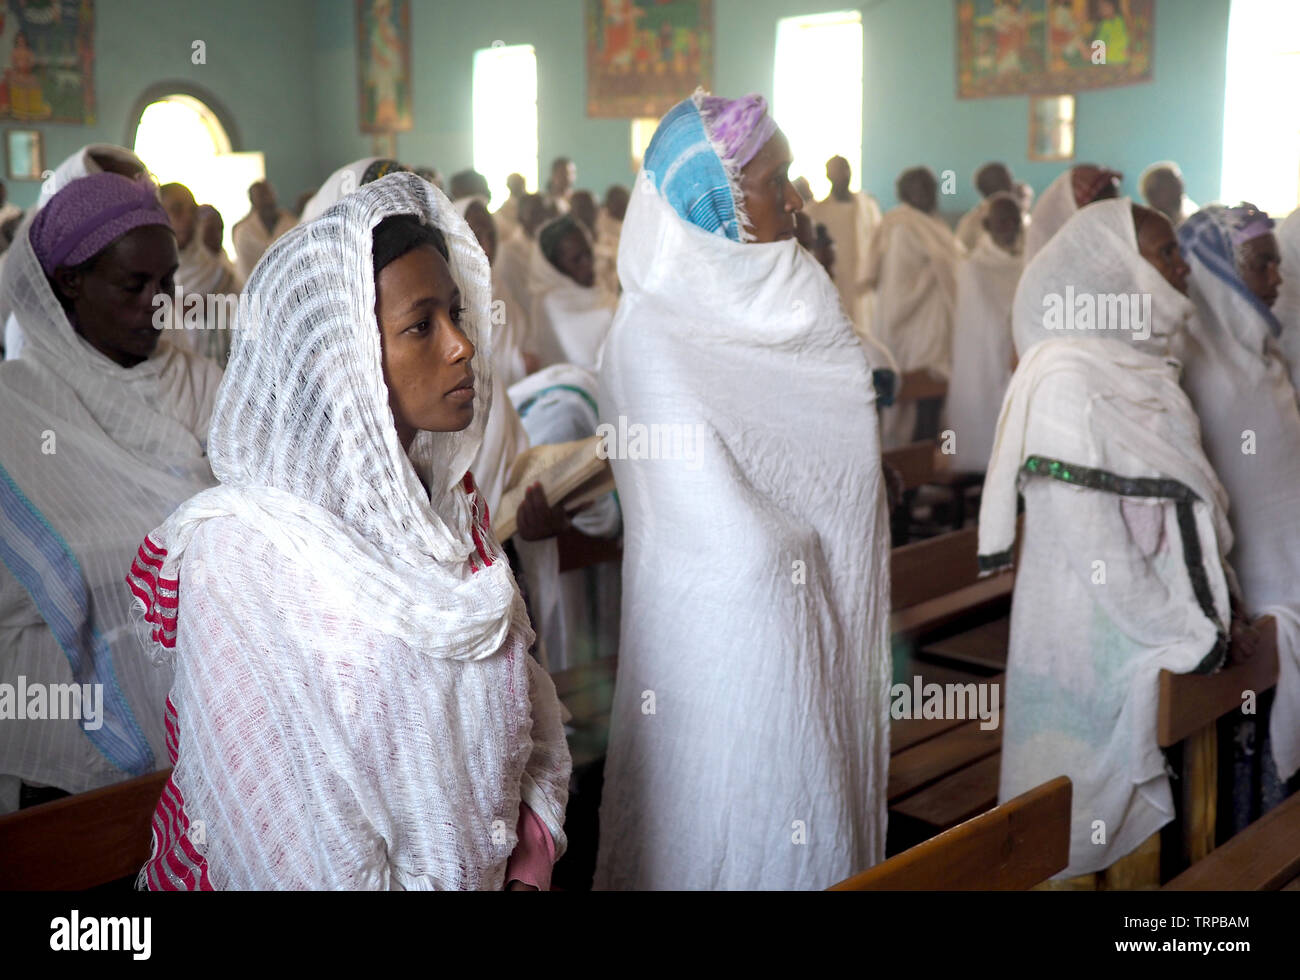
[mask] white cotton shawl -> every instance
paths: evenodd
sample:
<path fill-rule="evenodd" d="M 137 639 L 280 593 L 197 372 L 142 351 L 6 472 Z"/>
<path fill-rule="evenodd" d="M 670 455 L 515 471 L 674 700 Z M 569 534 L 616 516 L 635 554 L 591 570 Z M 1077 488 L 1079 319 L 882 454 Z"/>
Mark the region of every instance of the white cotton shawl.
<path fill-rule="evenodd" d="M 1063 772 L 1074 781 L 1071 855 L 1065 876 L 1098 871 L 1133 850 L 1174 816 L 1173 801 L 1155 732 L 1159 669 L 1181 672 L 1211 668 L 1221 661 L 1230 617 L 1227 498 L 1201 448 L 1197 415 L 1178 384 L 1178 363 L 1167 354 L 1191 307 L 1139 254 L 1128 199 L 1098 202 L 1079 212 L 1023 271 L 1012 320 L 1021 358 L 1003 403 L 978 524 L 982 567 L 1008 562 L 1015 535 L 1017 487 L 1026 495 L 1025 530 L 1013 601 L 1000 796 L 1003 801 Z M 1068 334 L 1044 328 L 1044 296 L 1061 294 L 1067 285 L 1088 293 L 1150 293 L 1154 311 L 1151 338 L 1134 342 L 1098 332 Z M 1110 475 L 1101 489 L 1088 483 L 1089 470 Z M 1032 456 L 1041 460 L 1032 475 L 1021 471 Z"/>
<path fill-rule="evenodd" d="M 487 418 L 478 453 L 470 466 L 478 487 L 490 509 L 494 514 L 515 457 L 527 447 L 527 436 L 505 392 L 511 379 L 501 380 L 494 370 L 491 381 L 483 380 L 497 389 L 483 407 L 483 413 Z M 314 220 L 345 197 L 360 189 L 363 176 L 373 163 L 384 158 L 372 157 L 355 161 L 334 172 L 303 209 L 302 224 Z M 514 364 L 511 347 L 515 342 L 515 334 L 509 328 L 515 319 L 507 307 L 505 353 L 496 349 L 498 339 L 493 331 L 493 367 Z M 451 205 L 463 222 L 463 207 L 469 206 L 467 199 L 461 209 Z"/>
<path fill-rule="evenodd" d="M 139 657 L 123 575 L 143 536 L 181 502 L 214 482 L 203 450 L 220 371 L 209 361 L 170 347 L 164 338 L 153 355 L 133 368 L 123 368 L 96 351 L 77 334 L 52 291 L 25 231 L 8 251 L 3 286 L 5 300 L 27 338 L 22 358 L 0 366 L 0 464 L 30 513 L 39 539 L 61 542 L 76 561 L 87 605 L 79 610 L 62 603 L 60 617 L 87 615 L 85 626 L 103 645 L 87 640 L 72 649 L 64 648 L 14 568 L 0 567 L 0 680 L 11 685 L 24 676 L 29 684 L 104 683 L 106 706 L 116 685 L 126 707 L 99 732 L 83 732 L 76 721 L 3 721 L 5 736 L 0 739 L 0 773 L 79 793 L 166 765 L 163 704 L 172 675 Z M 45 594 L 57 591 L 22 535 L 5 535 L 3 551 L 38 571 Z M 110 727 L 133 747 L 124 753 L 103 745 Z M 89 654 L 74 666 L 78 648 Z"/>
<path fill-rule="evenodd" d="M 122 147 L 110 144 L 89 144 L 65 159 L 43 183 L 36 203 L 28 209 L 15 234 L 15 240 L 26 239 L 36 216 L 55 194 L 72 181 L 103 171 L 99 159 L 113 159 L 129 167 L 137 168 L 142 173 L 149 172 L 138 156 Z M 11 293 L 3 268 L 8 264 L 4 256 L 0 256 L 0 321 L 5 322 L 5 358 L 11 360 L 20 356 L 24 340 L 16 319 L 12 317 L 12 307 L 7 296 Z"/>
<path fill-rule="evenodd" d="M 642 173 L 631 196 L 619 258 L 623 294 L 601 366 L 601 421 L 629 431 L 613 462 L 624 518 L 625 547 L 620 657 L 600 817 L 601 834 L 595 888 L 822 888 L 883 858 L 888 758 L 888 531 L 870 369 L 833 285 L 815 259 L 793 241 L 745 245 L 708 233 L 680 219 Z M 692 454 L 661 447 L 656 458 L 641 458 L 633 426 L 677 426 L 681 447 L 701 434 Z"/>
<path fill-rule="evenodd" d="M 1217 276 L 1193 250 L 1184 253 L 1191 267 L 1190 290 L 1196 309 L 1185 354 L 1183 384 L 1199 414 L 1206 454 L 1228 492 L 1234 543 L 1229 559 L 1239 581 L 1246 611 L 1250 616 L 1273 615 L 1277 621 L 1279 676 L 1269 729 L 1273 755 L 1283 782 L 1300 769 L 1300 412 L 1287 368 L 1256 305 Z"/>
<path fill-rule="evenodd" d="M 1029 224 L 1025 234 L 1024 258 L 1026 263 L 1032 260 L 1037 254 L 1079 209 L 1075 199 L 1073 187 L 1073 167 L 1058 176 L 1037 200 L 1033 207 Z"/>
<path fill-rule="evenodd" d="M 339 168 L 331 174 L 304 206 L 300 216 L 300 222 L 304 223 L 314 220 L 347 195 L 353 193 L 361 187 L 362 178 L 369 167 L 382 158 L 378 157 L 370 157 L 358 160 Z"/>
<path fill-rule="evenodd" d="M 212 465 L 221 485 L 188 501 L 145 543 L 164 556 L 157 575 L 164 584 L 179 578 L 175 641 L 180 754 L 174 776 L 189 821 L 204 821 L 209 877 L 216 888 L 501 888 L 522 798 L 547 825 L 561 853 L 569 763 L 553 686 L 526 651 L 533 635 L 507 562 L 463 478 L 483 436 L 491 392 L 490 270 L 470 230 L 443 195 L 416 175 L 398 173 L 369 184 L 271 246 L 248 285 L 253 322 L 238 333 L 212 425 Z M 476 347 L 475 419 L 464 432 L 418 434 L 408 456 L 398 441 L 383 375 L 372 263 L 372 231 L 385 217 L 411 213 L 443 230 L 466 308 L 460 326 Z M 150 612 L 155 639 L 167 646 L 169 623 Z"/>
<path fill-rule="evenodd" d="M 988 465 L 1002 399 L 1012 374 L 1013 348 L 1011 321 L 1012 306 L 1023 265 L 1022 258 L 998 247 L 987 233 L 982 233 L 971 255 L 960 262 L 957 269 L 956 306 L 953 341 L 953 370 L 945 409 L 955 437 L 954 469 L 965 471 L 983 471 Z"/>
<path fill-rule="evenodd" d="M 583 287 L 558 270 L 545 256 L 538 243 L 533 242 L 530 264 L 529 292 L 531 300 L 530 320 L 540 368 L 563 362 L 576 364 L 589 370 L 597 369 L 599 355 L 612 321 L 617 300 L 598 286 Z"/>
<path fill-rule="evenodd" d="M 1273 307 L 1273 313 L 1282 325 L 1282 331 L 1277 344 L 1287 364 L 1293 386 L 1300 392 L 1300 208 L 1290 214 L 1276 229 L 1275 233 L 1282 259 L 1280 272 L 1282 280 L 1277 299 Z"/>

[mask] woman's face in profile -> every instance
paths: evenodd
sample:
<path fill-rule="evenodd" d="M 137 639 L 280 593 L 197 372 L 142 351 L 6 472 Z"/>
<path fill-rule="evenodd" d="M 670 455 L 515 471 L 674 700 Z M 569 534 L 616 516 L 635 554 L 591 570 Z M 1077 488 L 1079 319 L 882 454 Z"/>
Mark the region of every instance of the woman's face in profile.
<path fill-rule="evenodd" d="M 1146 261 L 1156 268 L 1171 286 L 1184 295 L 1188 294 L 1187 277 L 1190 270 L 1183 257 L 1170 221 L 1162 214 L 1151 209 L 1134 205 L 1133 209 L 1139 252 Z"/>
<path fill-rule="evenodd" d="M 431 244 L 416 248 L 387 264 L 376 277 L 376 314 L 380 331 L 383 369 L 399 439 L 408 448 L 417 431 L 448 432 L 464 430 L 474 418 L 474 373 L 470 364 L 476 349 L 460 327 L 463 299 L 446 260 Z"/>
<path fill-rule="evenodd" d="M 779 129 L 741 170 L 740 185 L 750 225 L 756 243 L 767 243 L 794 238 L 796 229 L 793 215 L 803 207 L 803 200 L 787 176 L 793 158 L 786 137 Z"/>

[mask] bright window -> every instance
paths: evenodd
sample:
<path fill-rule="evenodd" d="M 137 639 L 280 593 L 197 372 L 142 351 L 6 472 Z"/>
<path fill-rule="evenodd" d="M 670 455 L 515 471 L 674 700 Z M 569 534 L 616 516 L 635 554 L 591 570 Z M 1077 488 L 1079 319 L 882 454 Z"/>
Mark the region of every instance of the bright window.
<path fill-rule="evenodd" d="M 486 47 L 475 52 L 473 66 L 473 152 L 474 168 L 485 176 L 491 189 L 493 207 L 499 207 L 509 196 L 505 178 L 516 172 L 524 176 L 527 186 L 538 187 L 537 61 L 532 45 Z"/>
<path fill-rule="evenodd" d="M 824 165 L 831 156 L 840 155 L 847 159 L 852 169 L 851 190 L 860 189 L 863 75 L 863 37 L 860 11 L 854 10 L 809 16 L 784 18 L 778 21 L 773 115 L 789 140 L 795 158 L 790 170 L 790 177 L 806 176 L 818 200 L 830 192 Z"/>
<path fill-rule="evenodd" d="M 1300 5 L 1293 0 L 1233 0 L 1230 10 L 1224 118 L 1221 200 L 1228 205 L 1247 200 L 1280 219 L 1300 205 L 1300 103 L 1294 96 L 1300 85 Z"/>
<path fill-rule="evenodd" d="M 210 108 L 201 101 L 188 95 L 177 94 L 167 96 L 146 106 L 138 122 L 133 149 L 161 184 L 181 182 L 192 191 L 198 203 L 212 205 L 221 213 L 225 227 L 224 245 L 228 253 L 233 254 L 231 234 L 234 224 L 248 213 L 250 207 L 247 194 L 248 186 L 266 175 L 263 153 L 234 153 L 225 129 Z"/>
<path fill-rule="evenodd" d="M 631 121 L 630 134 L 631 168 L 634 173 L 639 170 L 643 162 L 644 155 L 657 129 L 660 119 L 653 117 L 636 118 Z"/>

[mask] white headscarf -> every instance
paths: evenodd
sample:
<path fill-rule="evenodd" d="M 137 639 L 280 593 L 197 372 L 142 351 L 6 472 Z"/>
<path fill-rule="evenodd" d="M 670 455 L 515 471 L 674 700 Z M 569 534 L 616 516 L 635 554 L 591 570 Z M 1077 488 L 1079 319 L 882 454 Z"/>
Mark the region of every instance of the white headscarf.
<path fill-rule="evenodd" d="M 575 364 L 590 370 L 596 369 L 600 352 L 612 321 L 617 299 L 599 286 L 583 287 L 556 268 L 540 248 L 540 235 L 533 241 L 529 274 L 530 316 L 533 342 L 542 368 L 564 362 Z"/>
<path fill-rule="evenodd" d="M 249 281 L 249 323 L 238 333 L 213 420 L 211 452 L 220 487 L 192 498 L 146 540 L 140 558 L 157 562 L 151 579 L 140 564 L 131 575 L 159 652 L 176 651 L 180 756 L 174 777 L 189 818 L 206 821 L 210 877 L 216 887 L 500 887 L 522 797 L 548 826 L 560 852 L 569 763 L 553 688 L 526 651 L 533 635 L 515 582 L 466 469 L 481 443 L 492 393 L 489 266 L 470 229 L 442 194 L 418 176 L 400 172 L 371 183 L 274 243 Z M 474 421 L 461 432 L 418 433 L 407 456 L 398 440 L 383 374 L 372 257 L 374 229 L 385 217 L 412 214 L 442 230 L 466 308 L 459 326 L 476 347 Z M 262 684 L 265 710 L 244 713 L 229 701 Z M 274 748 L 268 759 L 242 748 L 261 739 Z M 169 619 L 166 597 L 173 588 L 181 599 Z M 191 569 L 186 552 L 193 546 L 202 559 Z"/>
<path fill-rule="evenodd" d="M 1024 257 L 1027 264 L 1078 210 L 1073 187 L 1073 167 L 1059 175 L 1037 199 L 1030 214 L 1030 221 L 1025 233 Z"/>
<path fill-rule="evenodd" d="M 333 172 L 304 206 L 300 218 L 300 223 L 305 223 L 318 217 L 344 197 L 360 189 L 366 171 L 383 157 L 368 157 L 350 163 Z"/>
<path fill-rule="evenodd" d="M 1131 478 L 1164 477 L 1176 479 L 1192 489 L 1211 512 L 1225 553 L 1232 540 L 1226 517 L 1227 496 L 1201 451 L 1198 418 L 1178 384 L 1179 365 L 1172 355 L 1192 307 L 1139 252 L 1129 198 L 1099 201 L 1079 211 L 1023 270 L 1013 307 L 1013 334 L 1020 361 L 1004 400 L 984 488 L 980 520 L 980 555 L 991 558 L 1008 553 L 1015 536 L 1017 480 L 1022 464 L 1031 454 L 1088 466 Z M 1142 340 L 1120 330 L 1049 330 L 1045 316 L 1049 299 L 1085 295 L 1151 296 L 1150 336 Z M 1110 420 L 1101 430 L 1114 436 L 1097 445 L 1079 421 L 1084 412 Z M 1157 431 L 1141 421 L 1154 411 L 1168 421 L 1176 435 Z M 1046 379 L 1060 372 L 1084 381 L 1082 385 L 1046 384 Z M 1087 390 L 1088 403 L 1075 405 L 1071 398 Z"/>

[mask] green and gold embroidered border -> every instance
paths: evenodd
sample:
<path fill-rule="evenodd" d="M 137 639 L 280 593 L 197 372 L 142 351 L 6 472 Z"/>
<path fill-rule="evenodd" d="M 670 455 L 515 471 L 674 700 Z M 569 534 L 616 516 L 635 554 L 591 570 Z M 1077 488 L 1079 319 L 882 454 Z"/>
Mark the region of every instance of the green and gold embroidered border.
<path fill-rule="evenodd" d="M 1203 613 L 1216 627 L 1218 637 L 1215 646 L 1195 669 L 1194 673 L 1210 673 L 1220 667 L 1227 655 L 1228 638 L 1222 625 L 1218 621 L 1195 520 L 1193 504 L 1201 499 L 1191 488 L 1177 480 L 1165 478 L 1133 478 L 1120 476 L 1110 472 L 1031 454 L 1022 466 L 1025 473 L 1049 478 L 1091 489 L 1123 496 L 1155 497 L 1175 501 L 1184 560 L 1198 605 Z M 980 556 L 979 565 L 982 572 L 996 569 L 1011 562 L 1012 552 L 1008 551 L 996 555 Z"/>

